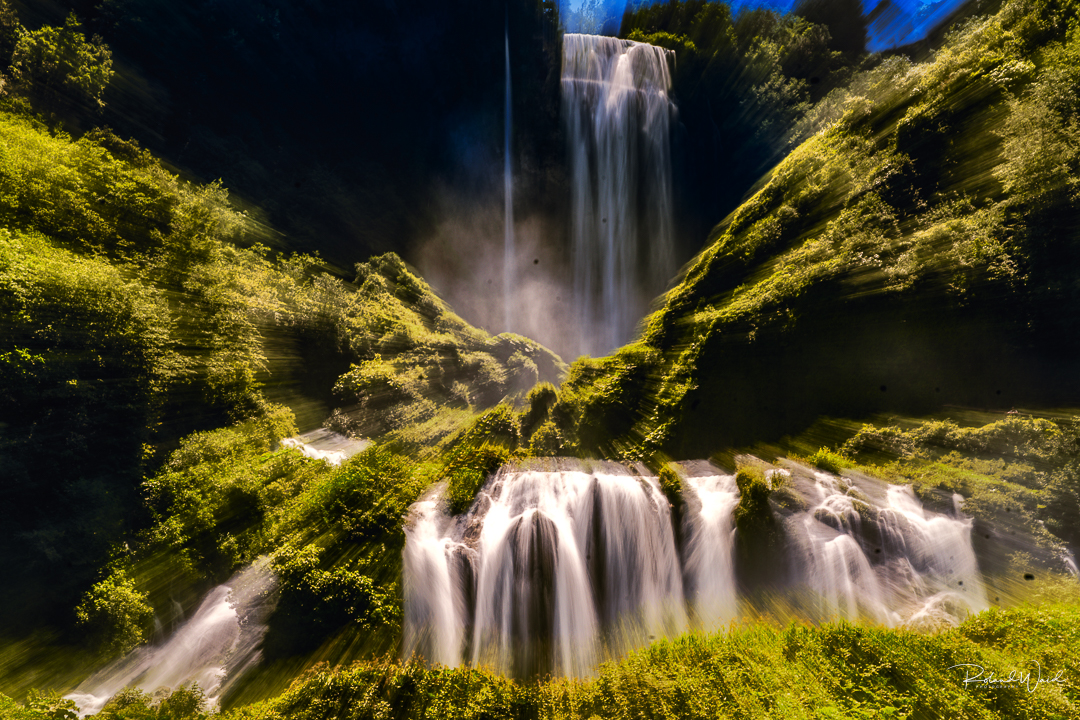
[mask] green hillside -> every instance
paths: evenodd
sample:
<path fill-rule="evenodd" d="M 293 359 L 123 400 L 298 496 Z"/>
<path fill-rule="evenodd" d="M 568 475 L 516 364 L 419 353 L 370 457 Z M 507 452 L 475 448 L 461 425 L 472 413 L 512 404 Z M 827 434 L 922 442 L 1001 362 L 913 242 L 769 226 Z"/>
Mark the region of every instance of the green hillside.
<path fill-rule="evenodd" d="M 220 185 L 193 185 L 164 170 L 152 156 L 102 129 L 76 140 L 23 114 L 5 111 L 0 117 L 0 368 L 3 403 L 0 407 L 0 465 L 3 469 L 5 534 L 0 543 L 1 571 L 15 589 L 2 600 L 4 624 L 16 628 L 25 612 L 64 617 L 120 543 L 151 521 L 139 493 L 143 477 L 161 467 L 182 436 L 244 420 L 274 419 L 265 450 L 295 431 L 293 413 L 273 401 L 290 403 L 311 427 L 339 406 L 339 423 L 376 435 L 428 423 L 406 442 L 418 449 L 451 435 L 480 411 L 541 381 L 557 381 L 562 361 L 534 342 L 514 336 L 493 337 L 462 322 L 396 255 L 377 256 L 347 274 L 330 269 L 315 256 L 274 254 L 259 242 L 272 232 L 231 208 Z M 40 596 L 41 606 L 27 606 L 20 598 L 24 592 Z"/>

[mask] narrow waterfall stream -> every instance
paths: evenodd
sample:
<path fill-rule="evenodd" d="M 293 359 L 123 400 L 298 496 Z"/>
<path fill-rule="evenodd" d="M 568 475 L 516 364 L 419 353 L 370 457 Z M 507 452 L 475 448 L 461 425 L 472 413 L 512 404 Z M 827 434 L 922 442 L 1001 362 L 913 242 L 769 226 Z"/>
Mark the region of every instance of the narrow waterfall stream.
<path fill-rule="evenodd" d="M 79 708 L 81 717 L 98 713 L 111 697 L 125 688 L 135 687 L 151 693 L 160 689 L 171 689 L 197 682 L 213 706 L 235 681 L 261 658 L 260 645 L 266 630 L 266 621 L 271 611 L 277 582 L 269 567 L 269 558 L 263 558 L 209 592 L 193 615 L 185 621 L 161 644 L 141 648 L 95 673 L 66 697 L 74 701 Z"/>
<path fill-rule="evenodd" d="M 674 232 L 670 132 L 674 106 L 669 98 L 673 52 L 646 44 L 609 37 L 569 34 L 564 36 L 561 87 L 571 183 L 571 232 L 575 301 L 580 313 L 581 353 L 604 354 L 630 340 L 637 321 L 645 315 L 648 301 L 662 293 L 675 270 Z"/>
<path fill-rule="evenodd" d="M 509 32 L 509 19 L 507 18 L 505 30 L 505 76 L 504 119 L 504 270 L 503 274 L 504 292 L 504 327 L 507 332 L 515 327 L 515 316 L 512 304 L 513 291 L 516 284 L 516 276 L 514 264 L 516 260 L 513 208 L 512 147 L 512 108 L 511 95 L 512 89 Z"/>
<path fill-rule="evenodd" d="M 739 493 L 733 476 L 713 475 L 688 478 L 684 486 L 684 496 L 688 509 L 684 521 L 684 573 L 687 598 L 699 623 L 707 629 L 717 629 L 738 617 L 733 549 L 735 531 L 733 513 L 739 502 Z"/>
<path fill-rule="evenodd" d="M 655 478 L 609 463 L 589 465 L 560 460 L 555 470 L 504 468 L 490 478 L 467 514 L 450 518 L 441 507 L 438 489 L 413 506 L 407 525 L 404 558 L 405 622 L 404 654 L 448 666 L 485 665 L 517 677 L 548 673 L 575 676 L 591 675 L 600 661 L 690 628 L 721 629 L 748 609 L 738 591 L 735 512 L 740 500 L 734 477 L 698 462 L 683 483 L 679 528 L 673 526 L 673 508 Z M 775 510 L 786 538 L 785 562 L 796 568 L 788 588 L 808 618 L 861 620 L 889 626 L 942 627 L 988 606 L 971 541 L 971 519 L 926 511 L 908 487 L 866 482 L 868 493 L 843 478 L 792 465 L 775 476 L 801 497 L 802 510 Z"/>

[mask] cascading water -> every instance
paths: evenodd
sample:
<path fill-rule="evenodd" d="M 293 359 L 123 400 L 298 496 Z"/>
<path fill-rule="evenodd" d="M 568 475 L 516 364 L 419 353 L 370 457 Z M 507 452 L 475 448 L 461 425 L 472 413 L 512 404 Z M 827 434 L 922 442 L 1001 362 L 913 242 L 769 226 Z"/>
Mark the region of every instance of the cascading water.
<path fill-rule="evenodd" d="M 575 302 L 580 314 L 583 353 L 604 354 L 630 340 L 637 320 L 644 316 L 648 302 L 662 291 L 675 270 L 670 122 L 674 107 L 669 99 L 671 51 L 641 43 L 609 37 L 569 34 L 563 37 L 562 94 L 571 178 L 571 239 L 573 251 Z"/>
<path fill-rule="evenodd" d="M 445 665 L 488 665 L 518 677 L 550 672 L 578 677 L 593 672 L 599 661 L 693 626 L 709 630 L 722 628 L 738 616 L 735 510 L 740 500 L 734 477 L 700 462 L 683 481 L 679 533 L 673 525 L 671 508 L 656 479 L 610 464 L 589 468 L 570 461 L 558 461 L 554 471 L 505 468 L 489 479 L 467 514 L 450 518 L 442 508 L 438 490 L 413 506 L 406 528 L 404 559 L 405 613 L 405 653 Z M 971 541 L 971 519 L 926 512 L 909 488 L 868 482 L 865 494 L 847 479 L 793 465 L 772 476 L 800 495 L 802 510 L 781 511 L 791 562 L 798 570 L 793 582 L 808 617 L 863 619 L 886 625 L 941 627 L 988 606 Z"/>
<path fill-rule="evenodd" d="M 684 518 L 684 573 L 687 597 L 698 621 L 704 628 L 717 629 L 737 617 L 737 604 L 733 557 L 734 535 L 735 531 L 733 513 L 739 502 L 739 493 L 733 476 L 712 475 L 698 478 L 688 478 L 684 484 L 684 496 L 688 511 Z"/>
<path fill-rule="evenodd" d="M 405 570 L 406 654 L 417 653 L 447 665 L 457 665 L 466 659 L 521 676 L 551 671 L 567 676 L 590 673 L 602 652 L 621 653 L 654 637 L 678 632 L 686 627 L 681 578 L 669 507 L 654 478 L 636 476 L 612 465 L 591 473 L 579 469 L 550 472 L 504 470 L 491 479 L 469 513 L 451 520 L 440 512 L 434 497 L 417 504 L 406 531 Z"/>
<path fill-rule="evenodd" d="M 839 616 L 851 620 L 865 619 L 885 625 L 904 624 L 917 627 L 955 623 L 962 616 L 988 607 L 971 539 L 971 519 L 926 512 L 909 487 L 886 485 L 883 492 L 872 484 L 864 486 L 878 496 L 873 499 L 848 481 L 823 472 L 815 472 L 808 498 L 811 509 L 788 518 L 787 528 L 796 548 L 797 564 L 803 571 L 803 583 L 813 590 L 818 603 L 817 614 L 823 619 Z"/>
<path fill-rule="evenodd" d="M 333 465 L 339 465 L 349 458 L 371 445 L 371 441 L 363 439 L 353 439 L 320 427 L 292 438 L 286 438 L 281 441 L 281 446 L 298 449 L 305 457 L 318 460 L 324 460 Z"/>
<path fill-rule="evenodd" d="M 111 697 L 125 688 L 134 687 L 150 692 L 163 688 L 173 688 L 197 682 L 213 706 L 237 678 L 258 661 L 261 654 L 259 647 L 266 630 L 265 622 L 272 610 L 276 580 L 270 571 L 268 558 L 263 558 L 210 592 L 190 619 L 184 621 L 166 642 L 157 646 L 141 648 L 94 674 L 66 697 L 73 700 L 80 709 L 80 716 L 97 714 Z"/>

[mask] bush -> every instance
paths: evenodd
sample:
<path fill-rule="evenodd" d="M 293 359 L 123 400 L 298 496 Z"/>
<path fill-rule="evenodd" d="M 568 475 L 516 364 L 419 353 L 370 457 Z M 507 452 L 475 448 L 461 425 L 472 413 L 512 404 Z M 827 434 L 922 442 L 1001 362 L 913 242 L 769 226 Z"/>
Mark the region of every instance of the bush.
<path fill-rule="evenodd" d="M 541 425 L 533 434 L 529 446 L 529 453 L 534 456 L 541 457 L 552 457 L 564 454 L 565 444 L 561 431 L 555 422 L 548 420 Z"/>
<path fill-rule="evenodd" d="M 115 572 L 94 586 L 86 594 L 76 611 L 77 622 L 86 629 L 92 644 L 98 647 L 101 654 L 106 657 L 129 652 L 146 641 L 153 618 L 153 608 L 148 604 L 146 594 L 138 591 L 133 580 L 120 572 Z"/>
<path fill-rule="evenodd" d="M 136 688 L 125 689 L 113 696 L 95 717 L 105 720 L 201 720 L 207 717 L 207 698 L 196 682 L 188 686 L 181 686 L 155 701 L 154 697 Z"/>
<path fill-rule="evenodd" d="M 504 446 L 495 444 L 483 444 L 478 447 L 470 445 L 455 451 L 443 472 L 442 477 L 448 484 L 444 495 L 450 515 L 457 515 L 466 512 L 490 476 L 511 459 L 511 454 Z"/>
<path fill-rule="evenodd" d="M 99 109 L 104 106 L 101 96 L 113 73 L 110 49 L 97 37 L 87 44 L 78 19 L 72 11 L 62 27 L 45 26 L 35 31 L 24 32 L 17 42 L 11 57 L 10 72 L 19 90 L 29 96 L 38 108 L 46 112 L 56 112 L 72 105 Z"/>

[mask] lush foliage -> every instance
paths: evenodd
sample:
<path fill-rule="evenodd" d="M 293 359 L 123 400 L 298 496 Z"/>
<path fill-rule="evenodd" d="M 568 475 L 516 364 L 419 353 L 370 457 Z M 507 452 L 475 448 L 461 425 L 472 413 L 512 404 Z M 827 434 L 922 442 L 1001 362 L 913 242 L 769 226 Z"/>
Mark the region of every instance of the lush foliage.
<path fill-rule="evenodd" d="M 219 577 L 266 550 L 274 508 L 311 478 L 305 462 L 291 455 L 263 456 L 296 427 L 269 398 L 285 400 L 309 411 L 304 423 L 321 422 L 335 401 L 344 406 L 332 419 L 335 429 L 376 435 L 394 431 L 401 446 L 421 452 L 461 431 L 482 409 L 527 390 L 540 379 L 558 381 L 562 361 L 532 341 L 509 334 L 493 338 L 461 321 L 396 255 L 383 255 L 357 266 L 352 282 L 330 272 L 316 256 L 277 254 L 258 241 L 273 237 L 266 228 L 232 208 L 220 184 L 192 185 L 167 172 L 149 153 L 103 129 L 75 140 L 22 114 L 0 113 L 0 411 L 0 462 L 6 534 L 0 541 L 0 566 L 12 585 L 42 598 L 35 609 L 22 604 L 23 590 L 6 594 L 3 617 L 15 627 L 22 612 L 68 626 L 78 597 L 103 579 L 101 568 L 138 529 L 152 525 L 153 545 L 193 590 L 194 577 Z M 169 452 L 190 432 L 251 420 L 234 431 L 188 436 L 158 473 Z M 128 628 L 105 643 L 114 649 L 127 648 L 137 633 Z M 144 501 L 138 486 L 151 473 Z"/>
<path fill-rule="evenodd" d="M 27 95 L 36 108 L 46 112 L 56 112 L 68 106 L 88 106 L 96 109 L 103 106 L 102 95 L 113 74 L 110 49 L 97 36 L 88 44 L 76 14 L 71 13 L 60 28 L 46 25 L 37 30 L 22 32 L 12 51 L 9 71 L 14 81 L 16 91 Z"/>
<path fill-rule="evenodd" d="M 839 448 L 843 456 L 884 477 L 909 484 L 931 504 L 936 490 L 965 497 L 964 511 L 985 522 L 987 528 L 1023 523 L 1048 550 L 1057 551 L 1062 542 L 1073 548 L 1080 545 L 1080 422 L 1076 418 L 1051 420 L 1016 414 L 979 427 L 961 427 L 950 421 L 923 422 L 909 427 L 865 425 Z"/>
<path fill-rule="evenodd" d="M 1080 667 L 1072 650 L 1080 638 L 1080 614 L 1072 603 L 990 611 L 969 619 L 959 627 L 932 636 L 842 623 L 817 627 L 752 623 L 710 636 L 690 635 L 656 643 L 621 660 L 603 665 L 598 677 L 588 680 L 549 680 L 526 686 L 481 669 L 429 668 L 390 660 L 362 662 L 344 669 L 314 668 L 279 698 L 234 710 L 229 716 L 239 718 L 451 718 L 540 717 L 544 718 L 699 717 L 855 718 L 874 717 L 1065 718 L 1075 714 Z M 1018 682 L 989 685 L 965 684 L 965 665 L 979 666 L 1003 680 L 1032 672 L 1030 685 Z M 1062 682 L 1044 682 L 1057 676 Z"/>
<path fill-rule="evenodd" d="M 147 640 L 147 630 L 153 618 L 153 609 L 147 604 L 145 594 L 136 590 L 133 580 L 117 572 L 93 586 L 76 610 L 77 621 L 81 625 L 87 626 L 90 632 L 90 642 L 101 649 L 106 657 L 129 652 Z"/>

